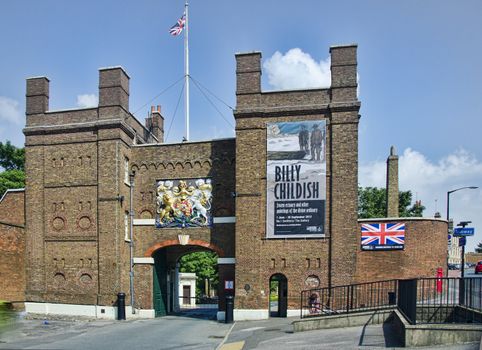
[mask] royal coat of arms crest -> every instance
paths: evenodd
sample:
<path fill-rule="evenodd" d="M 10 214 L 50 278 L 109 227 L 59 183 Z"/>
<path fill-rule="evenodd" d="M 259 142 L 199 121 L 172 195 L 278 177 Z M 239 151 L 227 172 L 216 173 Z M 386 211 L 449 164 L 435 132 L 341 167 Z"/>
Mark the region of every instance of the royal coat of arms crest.
<path fill-rule="evenodd" d="M 179 227 L 183 228 L 188 227 L 196 227 L 211 226 L 212 222 L 211 214 L 212 186 L 210 179 L 198 179 L 193 181 L 185 180 L 162 180 L 157 182 L 157 206 L 156 227 L 160 228 L 173 227 Z"/>

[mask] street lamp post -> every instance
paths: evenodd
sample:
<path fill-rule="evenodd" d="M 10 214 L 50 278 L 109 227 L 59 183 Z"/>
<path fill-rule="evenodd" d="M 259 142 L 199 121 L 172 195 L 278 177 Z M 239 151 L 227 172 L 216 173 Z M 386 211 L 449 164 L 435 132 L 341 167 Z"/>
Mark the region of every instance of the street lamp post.
<path fill-rule="evenodd" d="M 135 308 L 134 301 L 135 303 L 134 292 L 134 271 L 133 254 L 134 250 L 133 231 L 133 224 L 134 216 L 133 203 L 134 185 L 135 171 L 133 171 L 129 174 L 130 194 L 130 199 L 129 210 L 130 222 L 129 233 L 130 243 L 129 241 L 130 263 L 129 277 L 130 287 L 130 299 L 132 314 L 135 314 Z"/>
<path fill-rule="evenodd" d="M 447 222 L 449 222 L 450 218 L 450 194 L 465 189 L 476 189 L 479 187 L 475 186 L 465 186 L 447 192 L 447 212 L 446 210 L 447 216 Z M 462 272 L 462 278 L 463 276 L 463 272 L 464 266 L 461 266 Z M 448 257 L 447 255 L 447 259 L 448 261 Z"/>

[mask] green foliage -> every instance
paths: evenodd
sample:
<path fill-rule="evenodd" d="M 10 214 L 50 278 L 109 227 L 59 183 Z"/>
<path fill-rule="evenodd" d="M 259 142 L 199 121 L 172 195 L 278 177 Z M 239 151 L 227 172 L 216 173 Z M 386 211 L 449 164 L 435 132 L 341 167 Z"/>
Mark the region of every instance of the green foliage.
<path fill-rule="evenodd" d="M 205 279 L 208 279 L 212 290 L 217 290 L 219 282 L 217 263 L 217 259 L 218 257 L 216 253 L 204 251 L 205 252 L 196 252 L 185 255 L 179 260 L 180 264 L 180 272 L 185 272 L 196 273 L 196 295 L 203 295 L 204 293 Z"/>
<path fill-rule="evenodd" d="M 385 189 L 381 188 L 379 189 L 376 187 L 367 187 L 365 188 L 359 187 L 358 194 L 358 214 L 359 218 L 381 218 L 386 216 L 386 196 Z"/>
<path fill-rule="evenodd" d="M 478 243 L 478 244 L 476 248 L 475 247 L 475 252 L 478 253 L 482 253 L 482 242 Z"/>
<path fill-rule="evenodd" d="M 279 281 L 275 280 L 271 280 L 270 283 L 270 293 L 269 297 L 270 301 L 277 301 L 278 299 L 278 291 Z"/>
<path fill-rule="evenodd" d="M 0 199 L 7 189 L 21 188 L 25 187 L 25 174 L 23 170 L 7 170 L 0 173 Z"/>
<path fill-rule="evenodd" d="M 9 140 L 4 143 L 0 142 L 0 166 L 5 170 L 0 173 L 0 198 L 4 194 L 7 189 L 23 188 L 25 185 L 25 175 L 24 170 L 25 156 L 25 152 L 24 148 L 18 148 L 12 145 Z"/>
<path fill-rule="evenodd" d="M 369 187 L 363 188 L 359 186 L 358 197 L 358 214 L 359 218 L 381 218 L 386 217 L 386 192 L 385 188 Z M 421 203 L 421 201 L 416 201 L 415 204 L 411 205 L 412 199 L 412 195 L 411 191 L 399 191 L 399 217 L 421 217 L 425 208 Z"/>
<path fill-rule="evenodd" d="M 4 143 L 0 142 L 0 166 L 7 170 L 24 170 L 25 158 L 25 148 L 18 148 L 12 145 L 9 140 Z"/>

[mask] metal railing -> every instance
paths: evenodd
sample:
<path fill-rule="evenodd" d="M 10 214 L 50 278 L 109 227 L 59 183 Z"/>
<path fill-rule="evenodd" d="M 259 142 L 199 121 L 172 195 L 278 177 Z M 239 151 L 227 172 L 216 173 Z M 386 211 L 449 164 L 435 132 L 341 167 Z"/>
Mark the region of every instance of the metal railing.
<path fill-rule="evenodd" d="M 375 310 L 379 310 L 396 307 L 411 324 L 442 323 L 482 323 L 482 278 L 446 278 L 439 277 L 435 278 L 424 278 L 381 281 L 307 290 L 301 292 L 301 318 Z"/>
<path fill-rule="evenodd" d="M 478 323 L 482 322 L 480 315 L 482 311 L 482 279 L 478 278 L 420 278 L 409 280 L 400 280 L 398 307 L 411 324 L 432 323 L 438 324 L 443 323 Z"/>
<path fill-rule="evenodd" d="M 396 305 L 396 297 L 398 285 L 396 280 L 388 280 L 386 281 L 380 281 L 347 285 L 314 289 L 302 291 L 301 296 L 301 318 L 324 315 L 338 314 L 372 310 L 393 307 Z"/>

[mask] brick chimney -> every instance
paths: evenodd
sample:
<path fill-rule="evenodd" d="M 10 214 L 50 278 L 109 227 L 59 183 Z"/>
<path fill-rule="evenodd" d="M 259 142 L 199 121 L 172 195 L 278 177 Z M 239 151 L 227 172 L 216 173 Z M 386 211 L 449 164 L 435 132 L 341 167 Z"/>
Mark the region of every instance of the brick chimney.
<path fill-rule="evenodd" d="M 390 150 L 390 154 L 387 160 L 386 197 L 387 198 L 386 205 L 386 213 L 387 217 L 399 217 L 399 187 L 398 164 L 398 157 L 394 146 L 391 146 Z"/>
<path fill-rule="evenodd" d="M 161 113 L 161 105 L 156 106 L 151 106 L 151 110 L 149 115 L 145 120 L 145 125 L 149 132 L 154 135 L 157 139 L 157 143 L 164 143 L 164 119 Z"/>

